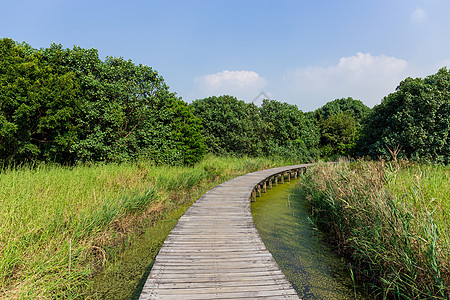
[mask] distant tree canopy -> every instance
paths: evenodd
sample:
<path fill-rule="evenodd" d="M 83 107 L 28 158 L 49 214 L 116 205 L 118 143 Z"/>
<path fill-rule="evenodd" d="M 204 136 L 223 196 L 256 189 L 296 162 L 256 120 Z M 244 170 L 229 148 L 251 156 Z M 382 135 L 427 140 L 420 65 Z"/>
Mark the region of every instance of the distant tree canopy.
<path fill-rule="evenodd" d="M 353 97 L 344 98 L 336 99 L 327 103 L 323 106 L 314 111 L 314 115 L 316 119 L 327 119 L 329 116 L 340 113 L 344 113 L 351 116 L 360 124 L 364 118 L 369 114 L 370 108 L 363 103 L 362 101 L 351 98 Z"/>
<path fill-rule="evenodd" d="M 363 104 L 362 101 L 349 97 L 334 100 L 329 102 L 315 111 L 311 115 L 315 120 L 320 132 L 320 148 L 323 156 L 344 155 L 352 155 L 355 149 L 356 143 L 359 137 L 359 133 L 363 122 L 370 112 L 370 108 Z"/>
<path fill-rule="evenodd" d="M 4 37 L 0 42 L 0 164 L 42 161 L 69 164 L 92 161 L 120 162 L 146 158 L 156 163 L 179 164 L 195 164 L 208 152 L 218 155 L 276 156 L 306 162 L 319 157 L 333 158 L 340 155 L 390 157 L 390 151 L 401 150 L 399 155 L 409 159 L 450 164 L 450 72 L 445 68 L 426 78 L 408 78 L 401 82 L 395 92 L 385 97 L 381 104 L 371 109 L 358 100 L 343 98 L 329 102 L 315 111 L 304 114 L 297 106 L 265 99 L 260 107 L 228 95 L 195 100 L 189 105 L 170 92 L 162 77 L 150 67 L 133 63 L 122 58 L 108 57 L 102 62 L 96 50 L 79 48 L 63 49 L 61 45 L 52 44 L 49 48 L 37 50 L 24 43 L 20 44 Z"/>
<path fill-rule="evenodd" d="M 363 128 L 363 135 L 359 143 L 360 154 L 374 157 L 383 156 L 389 156 L 389 150 L 394 151 L 398 146 L 401 150 L 400 155 L 406 158 L 434 162 L 450 163 L 450 73 L 446 68 L 442 68 L 435 74 L 424 78 L 408 78 L 401 82 L 396 91 L 385 97 L 380 105 L 375 106 Z"/>
<path fill-rule="evenodd" d="M 258 147 L 259 137 L 261 130 L 261 119 L 256 106 L 250 102 L 250 104 L 231 96 L 221 96 L 219 97 L 211 97 L 194 101 L 190 104 L 196 116 L 202 119 L 203 125 L 203 133 L 208 151 L 217 155 L 222 155 L 232 153 L 237 153 L 255 156 L 260 155 Z"/>
<path fill-rule="evenodd" d="M 49 48 L 36 50 L 25 44 L 19 44 L 9 39 L 1 39 L 0 45 L 0 162 L 48 161 L 71 164 L 82 161 L 125 161 L 143 157 L 150 159 L 158 163 L 181 164 L 192 164 L 203 158 L 205 147 L 201 132 L 201 120 L 193 115 L 191 108 L 184 102 L 171 93 L 161 77 L 152 68 L 142 65 L 136 65 L 121 58 L 108 57 L 105 61 L 99 59 L 97 50 L 80 48 L 64 49 L 59 45 L 52 44 Z"/>
<path fill-rule="evenodd" d="M 224 95 L 219 97 L 211 97 L 194 101 L 191 105 L 194 110 L 194 114 L 203 120 L 203 133 L 205 137 L 208 150 L 215 154 L 263 156 L 277 156 L 294 159 L 307 160 L 317 156 L 316 149 L 319 137 L 317 129 L 314 124 L 310 122 L 296 106 L 272 100 L 264 100 L 260 109 L 252 103 L 248 103 L 231 96 Z"/>
<path fill-rule="evenodd" d="M 275 156 L 280 155 L 283 157 L 305 161 L 318 158 L 318 153 L 317 149 L 320 135 L 317 127 L 312 121 L 305 116 L 305 114 L 295 105 L 264 99 L 260 111 L 261 117 L 263 121 L 264 130 L 261 139 L 263 139 L 263 152 L 268 155 Z"/>

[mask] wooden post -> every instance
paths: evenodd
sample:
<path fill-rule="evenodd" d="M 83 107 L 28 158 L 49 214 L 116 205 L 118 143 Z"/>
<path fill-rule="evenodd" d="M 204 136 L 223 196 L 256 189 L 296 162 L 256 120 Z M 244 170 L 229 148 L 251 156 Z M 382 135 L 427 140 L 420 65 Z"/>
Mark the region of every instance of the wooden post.
<path fill-rule="evenodd" d="M 267 187 L 266 181 L 264 181 L 263 186 L 263 191 L 261 192 L 266 193 L 266 185 Z"/>
<path fill-rule="evenodd" d="M 287 172 L 287 179 L 289 183 L 291 180 L 291 172 L 289 172 L 291 171 Z"/>
<path fill-rule="evenodd" d="M 285 173 L 282 173 L 281 176 L 281 183 L 284 184 L 284 181 Z"/>
<path fill-rule="evenodd" d="M 261 185 L 258 184 L 257 189 L 257 197 L 261 197 Z"/>
<path fill-rule="evenodd" d="M 254 188 L 251 195 L 251 202 L 256 202 L 256 192 Z"/>
<path fill-rule="evenodd" d="M 272 189 L 272 182 L 273 178 L 272 176 L 269 180 L 269 189 Z"/>
<path fill-rule="evenodd" d="M 294 173 L 294 179 L 296 180 L 298 175 L 297 174 L 298 170 L 295 170 Z"/>
<path fill-rule="evenodd" d="M 278 186 L 278 175 L 276 175 L 275 178 L 275 186 Z"/>

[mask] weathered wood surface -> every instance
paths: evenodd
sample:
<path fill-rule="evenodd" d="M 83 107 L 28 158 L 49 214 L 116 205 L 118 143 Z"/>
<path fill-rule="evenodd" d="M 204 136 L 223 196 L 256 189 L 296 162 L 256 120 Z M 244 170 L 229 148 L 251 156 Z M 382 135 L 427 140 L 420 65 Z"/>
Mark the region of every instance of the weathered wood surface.
<path fill-rule="evenodd" d="M 265 170 L 238 177 L 224 183 L 207 192 L 194 203 L 179 220 L 165 241 L 157 257 L 139 299 L 246 299 L 300 299 L 265 247 L 254 225 L 250 207 L 250 198 L 255 188 L 260 191 L 259 187 L 270 177 L 290 171 L 304 168 L 310 165 L 298 165 Z"/>

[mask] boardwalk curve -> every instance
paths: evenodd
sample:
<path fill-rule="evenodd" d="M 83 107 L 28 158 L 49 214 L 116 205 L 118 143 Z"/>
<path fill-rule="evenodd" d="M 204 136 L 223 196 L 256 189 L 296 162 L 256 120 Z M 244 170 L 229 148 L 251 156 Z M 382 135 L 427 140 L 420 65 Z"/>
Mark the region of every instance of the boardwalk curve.
<path fill-rule="evenodd" d="M 255 227 L 251 213 L 249 200 L 262 190 L 280 180 L 289 179 L 291 174 L 295 176 L 310 165 L 305 164 L 269 169 L 247 174 L 228 181 L 208 191 L 193 204 L 179 220 L 165 241 L 157 257 L 140 296 L 140 300 L 153 299 L 270 299 L 300 299 L 264 245 Z"/>

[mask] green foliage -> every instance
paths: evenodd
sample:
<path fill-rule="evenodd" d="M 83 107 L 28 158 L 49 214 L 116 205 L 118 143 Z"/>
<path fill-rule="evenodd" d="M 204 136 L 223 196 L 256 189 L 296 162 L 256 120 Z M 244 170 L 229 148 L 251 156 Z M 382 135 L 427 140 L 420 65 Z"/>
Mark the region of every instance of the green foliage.
<path fill-rule="evenodd" d="M 391 151 L 401 148 L 400 156 L 415 160 L 450 163 L 450 73 L 446 68 L 442 68 L 435 74 L 424 78 L 408 78 L 401 82 L 396 91 L 385 97 L 380 105 L 375 106 L 363 128 L 363 136 L 360 142 L 361 154 L 367 154 L 373 157 L 381 156 L 388 157 Z"/>
<path fill-rule="evenodd" d="M 359 134 L 361 126 L 361 124 L 370 112 L 370 108 L 365 105 L 359 100 L 354 100 L 352 97 L 347 98 L 337 99 L 326 104 L 312 113 L 311 116 L 315 119 L 320 131 L 320 147 L 323 156 L 328 157 L 336 155 L 340 155 L 345 156 L 353 154 Z"/>
<path fill-rule="evenodd" d="M 309 160 L 316 157 L 314 150 L 318 143 L 318 135 L 317 128 L 303 114 L 295 105 L 291 105 L 273 100 L 264 100 L 260 109 L 252 103 L 248 103 L 231 96 L 221 96 L 219 97 L 211 97 L 194 101 L 191 105 L 194 109 L 194 114 L 203 120 L 203 133 L 206 138 L 207 147 L 211 153 L 223 155 L 232 155 L 269 156 L 297 160 Z"/>
<path fill-rule="evenodd" d="M 343 113 L 351 116 L 359 123 L 369 114 L 370 108 L 365 105 L 362 101 L 353 99 L 352 97 L 345 98 L 336 99 L 327 103 L 323 106 L 315 111 L 314 110 L 314 114 L 316 119 L 326 119 L 330 116 L 339 113 Z"/>
<path fill-rule="evenodd" d="M 226 96 L 212 97 L 193 101 L 191 105 L 196 116 L 202 119 L 203 129 L 203 134 L 205 137 L 208 151 L 214 154 L 224 155 L 225 154 L 247 155 L 256 156 L 261 154 L 261 143 L 260 138 L 262 122 L 257 108 L 253 103 L 249 104 L 241 100 L 237 100 L 235 97 L 224 95 Z"/>
<path fill-rule="evenodd" d="M 264 131 L 261 137 L 264 141 L 263 150 L 265 154 L 272 156 L 280 156 L 292 159 L 296 159 L 305 161 L 317 158 L 316 150 L 319 140 L 319 135 L 318 130 L 314 123 L 304 115 L 302 111 L 296 107 L 298 106 L 267 99 L 263 101 L 260 111 L 264 126 Z"/>
<path fill-rule="evenodd" d="M 79 112 L 79 102 L 76 97 L 78 90 L 75 74 L 71 72 L 59 73 L 55 67 L 47 62 L 41 53 L 33 51 L 30 53 L 29 47 L 22 45 L 18 45 L 9 39 L 1 39 L 0 44 L 0 53 L 2 58 L 0 64 L 0 160 L 13 161 L 36 160 L 54 160 L 59 161 L 70 155 L 70 147 L 77 135 L 77 127 L 74 122 Z"/>
<path fill-rule="evenodd" d="M 329 116 L 327 119 L 321 119 L 317 122 L 321 133 L 321 144 L 324 148 L 322 149 L 330 149 L 329 153 L 322 153 L 328 156 L 333 154 L 346 155 L 350 154 L 353 150 L 355 146 L 359 127 L 357 121 L 350 115 L 340 112 Z"/>
<path fill-rule="evenodd" d="M 180 164 L 192 164 L 200 160 L 204 154 L 204 143 L 201 134 L 201 120 L 194 116 L 187 104 L 170 92 L 162 77 L 150 67 L 133 63 L 120 58 L 109 57 L 104 61 L 100 60 L 96 49 L 83 49 L 76 46 L 71 50 L 55 44 L 46 49 L 35 50 L 26 45 L 19 45 L 8 39 L 2 39 L 0 43 L 2 58 L 0 69 L 0 88 L 2 92 L 0 100 L 0 148 L 0 159 L 7 162 L 17 162 L 41 160 L 72 164 L 85 161 L 126 161 L 144 157 L 159 163 Z"/>

